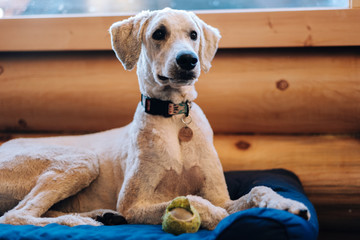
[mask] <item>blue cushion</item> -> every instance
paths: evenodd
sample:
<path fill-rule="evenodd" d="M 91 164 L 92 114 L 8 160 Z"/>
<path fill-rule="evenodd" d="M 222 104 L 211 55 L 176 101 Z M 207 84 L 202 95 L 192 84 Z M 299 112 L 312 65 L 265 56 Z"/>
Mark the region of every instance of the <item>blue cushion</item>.
<path fill-rule="evenodd" d="M 50 224 L 44 227 L 39 227 L 30 225 L 20 226 L 16 226 L 0 224 L 0 239 L 45 239 L 49 240 L 54 239 L 84 239 L 88 240 L 97 239 L 101 240 L 114 239 L 152 239 L 156 240 L 167 239 L 240 239 L 245 240 L 249 239 L 280 240 L 284 239 L 299 240 L 308 240 L 317 239 L 318 231 L 318 224 L 315 210 L 305 195 L 300 182 L 294 174 L 286 170 L 276 169 L 278 170 L 256 171 L 247 171 L 227 172 L 225 175 L 230 195 L 232 199 L 236 199 L 250 191 L 253 186 L 264 185 L 270 187 L 283 196 L 303 202 L 310 209 L 311 217 L 310 221 L 306 221 L 300 217 L 282 210 L 256 208 L 245 210 L 231 215 L 221 221 L 214 231 L 210 231 L 202 229 L 193 234 L 184 234 L 177 236 L 163 232 L 160 225 L 134 225 L 104 226 L 96 227 L 82 225 L 84 226 L 69 227 L 56 224 Z"/>
<path fill-rule="evenodd" d="M 284 211 L 273 209 L 266 209 L 256 208 L 250 209 L 233 214 L 222 221 L 214 231 L 219 231 L 218 239 L 239 239 L 239 237 L 244 240 L 280 240 L 284 239 L 289 240 L 313 240 L 317 239 L 319 228 L 316 212 L 313 206 L 306 196 L 303 189 L 300 181 L 294 173 L 283 169 L 272 169 L 274 170 L 256 171 L 248 171 L 226 172 L 225 176 L 229 192 L 231 199 L 237 199 L 251 190 L 254 186 L 267 186 L 271 188 L 276 192 L 285 197 L 302 202 L 309 208 L 311 218 L 308 222 L 300 217 Z M 236 218 L 223 229 L 221 228 L 224 221 L 227 221 L 232 218 Z"/>

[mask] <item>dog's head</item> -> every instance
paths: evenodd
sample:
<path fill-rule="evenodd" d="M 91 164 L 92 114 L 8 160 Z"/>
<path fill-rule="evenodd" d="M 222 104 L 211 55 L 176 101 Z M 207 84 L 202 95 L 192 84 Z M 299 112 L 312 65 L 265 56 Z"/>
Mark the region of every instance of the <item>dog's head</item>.
<path fill-rule="evenodd" d="M 166 8 L 158 11 L 144 11 L 129 19 L 114 23 L 110 29 L 113 49 L 126 70 L 132 70 L 138 61 L 142 66 L 147 65 L 147 76 L 159 85 L 169 85 L 172 87 L 179 87 L 193 84 L 199 76 L 201 69 L 207 72 L 211 66 L 211 62 L 215 54 L 221 37 L 218 30 L 208 25 L 198 18 L 194 13 Z"/>

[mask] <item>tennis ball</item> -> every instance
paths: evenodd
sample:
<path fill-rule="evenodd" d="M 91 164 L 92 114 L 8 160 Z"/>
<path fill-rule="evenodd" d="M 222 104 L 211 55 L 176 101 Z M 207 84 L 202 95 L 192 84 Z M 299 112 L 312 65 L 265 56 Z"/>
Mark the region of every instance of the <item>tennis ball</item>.
<path fill-rule="evenodd" d="M 197 232 L 201 224 L 201 220 L 199 214 L 195 208 L 191 206 L 189 201 L 186 197 L 182 196 L 176 198 L 169 204 L 163 217 L 162 228 L 165 232 L 171 233 L 177 235 L 184 233 L 193 233 Z"/>

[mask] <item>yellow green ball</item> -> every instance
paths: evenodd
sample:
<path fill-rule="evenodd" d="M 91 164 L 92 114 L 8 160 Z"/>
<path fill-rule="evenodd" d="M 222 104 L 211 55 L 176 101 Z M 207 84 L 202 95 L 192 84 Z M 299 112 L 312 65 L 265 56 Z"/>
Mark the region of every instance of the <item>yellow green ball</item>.
<path fill-rule="evenodd" d="M 184 233 L 193 233 L 197 232 L 201 224 L 201 220 L 199 214 L 195 208 L 191 206 L 189 200 L 185 197 L 181 196 L 176 198 L 169 204 L 163 217 L 162 228 L 165 232 L 171 233 L 177 235 Z"/>

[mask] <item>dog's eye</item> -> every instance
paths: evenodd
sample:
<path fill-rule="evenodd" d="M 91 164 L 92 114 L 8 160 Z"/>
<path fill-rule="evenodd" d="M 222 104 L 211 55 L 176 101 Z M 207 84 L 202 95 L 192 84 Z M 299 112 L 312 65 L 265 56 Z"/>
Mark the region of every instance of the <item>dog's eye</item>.
<path fill-rule="evenodd" d="M 195 41 L 196 39 L 197 41 L 197 32 L 196 31 L 192 31 L 190 34 L 190 38 Z"/>
<path fill-rule="evenodd" d="M 166 35 L 166 30 L 162 28 L 161 28 L 157 30 L 153 33 L 152 38 L 155 40 L 164 40 Z"/>

